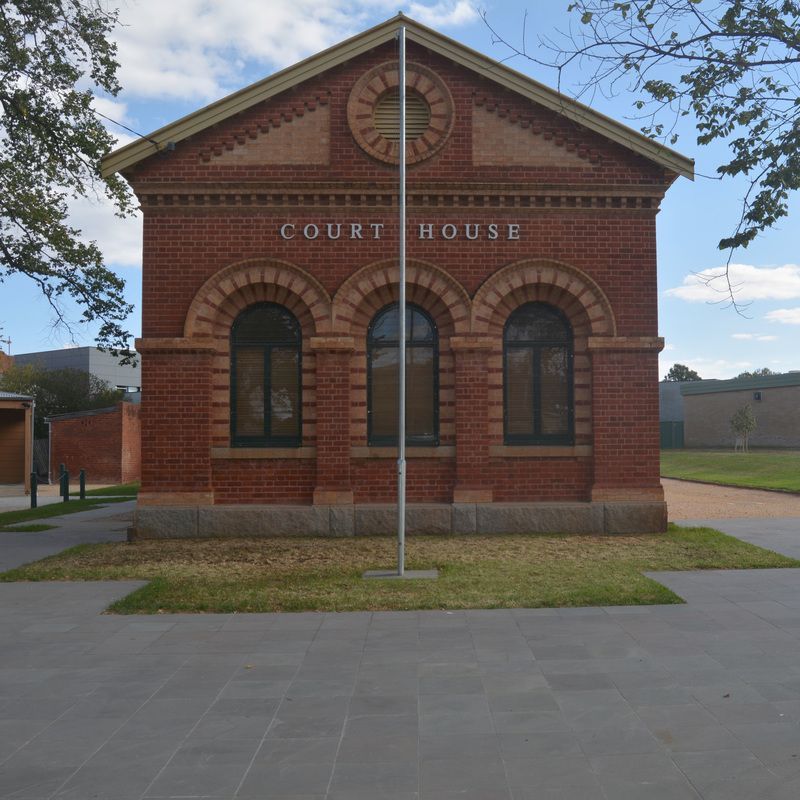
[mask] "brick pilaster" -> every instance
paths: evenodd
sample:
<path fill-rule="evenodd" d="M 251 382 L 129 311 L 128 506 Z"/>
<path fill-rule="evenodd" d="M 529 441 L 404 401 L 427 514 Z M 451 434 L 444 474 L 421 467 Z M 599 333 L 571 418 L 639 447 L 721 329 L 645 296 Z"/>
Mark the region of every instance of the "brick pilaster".
<path fill-rule="evenodd" d="M 177 338 L 173 339 L 138 339 L 135 346 L 142 359 L 142 397 L 140 414 L 142 435 L 142 483 L 138 504 L 204 505 L 213 503 L 210 448 L 213 343 L 209 340 Z"/>
<path fill-rule="evenodd" d="M 603 501 L 664 500 L 660 480 L 659 404 L 658 385 L 658 353 L 663 346 L 663 340 L 653 337 L 590 337 L 589 344 L 592 360 L 592 385 L 594 482 L 591 495 L 593 500 Z"/>
<path fill-rule="evenodd" d="M 487 361 L 492 344 L 488 338 L 477 336 L 455 336 L 450 339 L 451 348 L 455 355 L 455 390 L 456 468 L 456 483 L 453 495 L 454 502 L 459 503 L 491 502 L 493 495 L 491 485 L 487 485 L 489 474 L 488 373 Z"/>
<path fill-rule="evenodd" d="M 344 505 L 354 503 L 350 469 L 350 361 L 354 346 L 354 338 L 347 336 L 320 336 L 312 338 L 310 344 L 316 355 L 316 460 L 317 475 L 314 493 L 314 505 Z"/>

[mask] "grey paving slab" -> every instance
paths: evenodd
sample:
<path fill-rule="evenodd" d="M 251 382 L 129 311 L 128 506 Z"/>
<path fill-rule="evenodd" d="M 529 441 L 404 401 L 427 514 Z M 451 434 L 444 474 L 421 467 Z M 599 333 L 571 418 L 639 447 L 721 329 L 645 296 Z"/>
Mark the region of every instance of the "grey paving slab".
<path fill-rule="evenodd" d="M 699 525 L 712 527 L 761 547 L 767 548 L 791 557 L 800 559 L 800 517 L 777 517 L 775 518 L 746 518 L 681 520 L 679 524 L 683 526 L 692 526 Z"/>
<path fill-rule="evenodd" d="M 688 601 L 685 605 L 650 607 L 354 614 L 109 616 L 102 613 L 108 604 L 141 583 L 0 584 L 0 798 L 128 800 L 185 797 L 296 800 L 445 800 L 622 799 L 784 799 L 800 797 L 800 569 L 656 574 L 656 578 Z M 768 530 L 749 520 L 750 535 L 737 520 L 714 523 L 775 549 L 792 550 L 792 521 Z"/>

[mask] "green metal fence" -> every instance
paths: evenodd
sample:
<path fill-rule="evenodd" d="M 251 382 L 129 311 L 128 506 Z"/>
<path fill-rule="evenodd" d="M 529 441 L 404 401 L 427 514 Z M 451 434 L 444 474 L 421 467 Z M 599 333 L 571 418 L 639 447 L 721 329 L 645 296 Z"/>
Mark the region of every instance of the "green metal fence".
<path fill-rule="evenodd" d="M 684 424 L 682 421 L 678 422 L 662 422 L 660 424 L 660 445 L 661 449 L 676 449 L 684 447 Z"/>

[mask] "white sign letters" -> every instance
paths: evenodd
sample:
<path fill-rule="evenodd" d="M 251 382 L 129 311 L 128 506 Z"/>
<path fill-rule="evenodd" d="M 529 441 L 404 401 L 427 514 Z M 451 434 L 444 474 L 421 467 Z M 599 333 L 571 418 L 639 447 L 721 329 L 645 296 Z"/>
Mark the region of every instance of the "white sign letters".
<path fill-rule="evenodd" d="M 417 240 L 442 240 L 446 241 L 461 240 L 484 240 L 493 241 L 500 240 L 519 241 L 521 228 L 520 223 L 448 223 L 444 224 L 422 223 L 409 225 L 412 236 L 415 232 Z M 385 227 L 385 223 L 361 223 L 357 222 L 339 223 L 324 222 L 303 224 L 287 222 L 279 226 L 279 236 L 285 240 L 301 239 L 310 240 L 381 240 Z"/>

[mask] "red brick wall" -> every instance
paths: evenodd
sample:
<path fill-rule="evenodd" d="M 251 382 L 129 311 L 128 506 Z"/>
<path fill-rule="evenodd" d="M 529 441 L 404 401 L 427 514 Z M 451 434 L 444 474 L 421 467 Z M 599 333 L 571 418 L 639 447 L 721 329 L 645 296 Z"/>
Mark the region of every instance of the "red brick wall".
<path fill-rule="evenodd" d="M 78 476 L 81 469 L 85 470 L 87 483 L 120 483 L 138 480 L 141 472 L 141 453 L 138 404 L 122 402 L 111 410 L 84 416 L 62 419 L 55 419 L 50 423 L 51 473 L 53 479 L 57 479 L 60 464 L 64 463 L 70 474 L 71 489 L 77 489 Z"/>
<path fill-rule="evenodd" d="M 166 352 L 168 353 L 143 353 L 141 430 L 142 493 L 175 492 L 209 492 L 211 488 L 210 427 L 211 411 L 211 358 L 207 353 Z"/>
<path fill-rule="evenodd" d="M 214 459 L 212 466 L 212 476 L 215 503 L 270 504 L 311 504 L 316 483 L 316 469 L 314 459 Z"/>
<path fill-rule="evenodd" d="M 140 404 L 122 403 L 122 434 L 121 479 L 123 483 L 139 480 L 141 476 L 141 435 Z"/>
<path fill-rule="evenodd" d="M 140 163 L 126 174 L 141 199 L 144 214 L 143 339 L 182 337 L 190 306 L 207 279 L 240 261 L 264 259 L 287 262 L 314 277 L 331 298 L 357 270 L 393 257 L 397 250 L 396 169 L 365 154 L 347 126 L 347 103 L 353 85 L 367 70 L 396 56 L 389 44 L 335 68 Z M 435 70 L 452 94 L 456 127 L 440 151 L 409 169 L 409 257 L 444 270 L 472 298 L 496 271 L 526 259 L 564 264 L 591 278 L 608 300 L 618 337 L 656 337 L 657 317 L 655 216 L 661 196 L 675 176 L 617 144 L 411 43 L 408 58 Z M 391 502 L 396 494 L 395 458 L 362 458 L 349 448 L 365 446 L 365 310 L 393 301 L 392 292 L 376 282 L 374 295 L 353 316 L 354 354 L 315 352 L 316 362 L 307 356 L 311 338 L 331 332 L 315 330 L 310 312 L 303 320 L 303 446 L 316 448 L 316 459 L 234 458 L 211 454 L 210 447 L 224 448 L 229 391 L 225 369 L 228 341 L 215 321 L 217 358 L 191 353 L 145 352 L 143 359 L 143 492 L 212 492 L 215 503 L 311 502 L 315 490 L 353 492 L 354 502 Z M 592 416 L 576 430 L 576 445 L 595 448 L 592 455 L 511 458 L 489 452 L 503 444 L 499 423 L 497 319 L 489 353 L 457 353 L 448 346 L 454 323 L 419 286 L 410 295 L 431 313 L 440 328 L 443 445 L 456 446 L 455 458 L 410 458 L 408 468 L 409 501 L 451 502 L 455 488 L 491 491 L 495 500 L 589 500 L 595 483 L 607 488 L 658 487 L 658 410 L 654 352 L 589 352 L 587 342 L 597 303 L 582 309 L 576 333 L 576 412 Z M 267 154 L 262 131 L 282 126 L 278 149 L 296 159 L 297 147 L 284 133 L 295 124 L 299 142 L 312 129 L 304 124 L 323 108 L 331 158 L 328 164 L 267 163 L 226 156 L 253 140 Z M 488 113 L 515 125 L 521 119 L 543 153 L 549 145 L 561 149 L 552 164 L 505 165 L 485 155 L 475 164 L 473 136 L 498 127 Z M 520 224 L 520 239 L 515 241 L 419 240 L 414 231 L 420 223 Z M 280 224 L 355 223 L 383 223 L 381 240 L 280 238 Z M 574 301 L 567 277 L 550 299 L 555 305 Z M 207 310 L 230 323 L 221 292 L 216 293 Z M 298 303 L 288 287 L 271 288 L 270 301 Z M 255 303 L 262 295 L 235 289 Z M 470 122 L 479 108 L 485 127 Z M 308 145 L 317 162 L 324 148 Z M 519 146 L 514 157 L 525 160 L 525 146 Z"/>
<path fill-rule="evenodd" d="M 596 352 L 593 358 L 595 425 L 594 445 L 595 487 L 599 489 L 638 488 L 655 488 L 660 486 L 660 448 L 659 425 L 658 364 L 654 353 L 631 352 Z"/>

